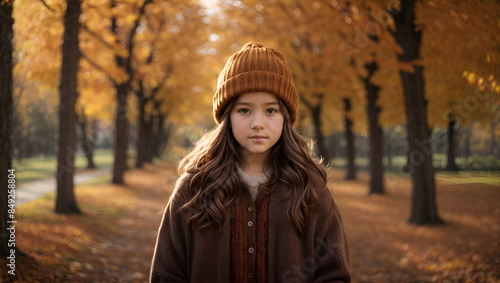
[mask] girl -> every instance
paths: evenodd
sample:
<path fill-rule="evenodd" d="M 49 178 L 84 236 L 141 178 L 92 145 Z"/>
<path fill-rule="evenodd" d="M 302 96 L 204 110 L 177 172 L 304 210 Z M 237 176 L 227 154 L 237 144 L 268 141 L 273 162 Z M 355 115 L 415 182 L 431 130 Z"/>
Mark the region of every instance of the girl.
<path fill-rule="evenodd" d="M 326 186 L 327 180 L 325 171 L 310 155 L 306 142 L 294 129 L 298 110 L 298 98 L 291 73 L 282 54 L 259 43 L 251 42 L 231 56 L 219 76 L 213 102 L 214 116 L 217 126 L 203 137 L 192 152 L 182 160 L 179 167 L 182 174 L 167 205 L 159 231 L 151 271 L 151 282 L 350 282 L 348 247 L 339 210 Z"/>

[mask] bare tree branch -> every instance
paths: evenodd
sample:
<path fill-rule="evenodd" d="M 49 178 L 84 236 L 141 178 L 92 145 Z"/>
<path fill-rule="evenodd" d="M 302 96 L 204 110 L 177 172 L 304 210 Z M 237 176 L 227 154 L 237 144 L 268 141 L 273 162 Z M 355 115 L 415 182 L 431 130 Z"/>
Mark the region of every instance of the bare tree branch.
<path fill-rule="evenodd" d="M 83 53 L 80 50 L 80 55 L 82 59 L 86 60 L 88 63 L 98 70 L 105 74 L 108 79 L 114 84 L 116 85 L 117 83 L 109 73 L 102 67 L 98 64 Z"/>
<path fill-rule="evenodd" d="M 128 41 L 126 46 L 128 46 L 129 55 L 126 66 L 127 72 L 130 76 L 129 78 L 129 82 L 134 79 L 133 78 L 135 73 L 135 71 L 131 66 L 132 59 L 133 55 L 133 51 L 134 45 L 133 40 L 137 32 L 137 29 L 139 25 L 141 19 L 145 12 L 145 9 L 148 4 L 152 2 L 152 0 L 145 0 L 140 8 L 139 12 L 135 21 L 132 29 L 129 34 Z"/>
<path fill-rule="evenodd" d="M 47 4 L 44 0 L 40 0 L 41 3 L 48 9 L 53 12 L 57 12 Z"/>
<path fill-rule="evenodd" d="M 100 42 L 107 46 L 109 48 L 113 50 L 116 49 L 110 43 L 106 41 L 101 37 L 93 31 L 92 31 L 85 25 L 81 23 L 80 22 L 80 27 L 86 32 L 93 36 L 95 38 Z"/>
<path fill-rule="evenodd" d="M 307 107 L 311 110 L 315 109 L 314 108 L 314 106 L 308 101 L 307 101 L 303 95 L 299 95 L 300 102 L 301 100 L 306 107 Z"/>
<path fill-rule="evenodd" d="M 155 46 L 159 41 L 161 35 L 161 31 L 163 28 L 166 22 L 163 16 L 160 20 L 160 22 L 157 32 L 153 33 L 155 34 L 155 38 L 151 45 L 152 45 L 151 51 L 146 61 L 146 64 L 150 64 L 153 60 L 154 56 L 154 54 L 156 51 L 156 46 Z"/>

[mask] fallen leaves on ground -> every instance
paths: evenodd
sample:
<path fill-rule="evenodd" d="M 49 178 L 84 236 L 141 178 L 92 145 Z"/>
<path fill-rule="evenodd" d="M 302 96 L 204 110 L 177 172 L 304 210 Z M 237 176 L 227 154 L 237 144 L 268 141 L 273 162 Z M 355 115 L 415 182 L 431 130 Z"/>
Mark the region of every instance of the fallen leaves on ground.
<path fill-rule="evenodd" d="M 345 181 L 341 171 L 330 171 L 329 186 L 342 214 L 350 248 L 353 282 L 498 282 L 500 278 L 500 250 L 499 246 L 500 224 L 500 187 L 483 184 L 437 184 L 437 198 L 440 215 L 446 224 L 434 226 L 415 226 L 407 223 L 410 211 L 411 181 L 407 178 L 391 176 L 385 179 L 386 195 L 368 195 L 368 176 L 361 174 L 358 181 Z M 16 229 L 16 243 L 23 255 L 16 255 L 16 277 L 3 272 L 0 282 L 147 282 L 157 231 L 162 215 L 162 211 L 172 191 L 177 175 L 174 163 L 164 161 L 157 165 L 146 165 L 144 169 L 129 170 L 125 177 L 125 185 L 102 184 L 76 187 L 76 197 L 84 215 L 59 215 L 53 213 L 54 195 L 21 206 L 18 210 L 18 225 Z"/>
<path fill-rule="evenodd" d="M 408 223 L 411 207 L 411 179 L 395 176 L 385 179 L 386 195 L 368 195 L 368 176 L 362 174 L 359 181 L 346 181 L 342 179 L 343 172 L 336 171 L 331 174 L 329 184 L 344 219 L 344 223 L 350 246 L 353 282 L 499 282 L 500 276 L 500 187 L 483 184 L 465 184 L 453 185 L 437 182 L 437 196 L 438 210 L 445 225 L 414 226 Z"/>

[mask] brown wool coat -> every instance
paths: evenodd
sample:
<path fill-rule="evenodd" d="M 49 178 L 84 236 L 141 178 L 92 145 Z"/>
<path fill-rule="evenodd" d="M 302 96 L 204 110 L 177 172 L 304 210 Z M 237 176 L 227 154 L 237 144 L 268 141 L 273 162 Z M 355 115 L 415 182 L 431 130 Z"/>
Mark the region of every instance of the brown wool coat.
<path fill-rule="evenodd" d="M 267 261 L 268 282 L 350 282 L 349 259 L 348 247 L 339 210 L 327 188 L 318 188 L 317 192 L 322 204 L 319 210 L 311 211 L 306 234 L 299 236 L 287 216 L 287 200 L 282 200 L 286 187 L 280 186 L 270 195 L 268 211 L 268 232 Z M 187 225 L 187 215 L 178 211 L 193 196 L 186 185 L 188 179 L 184 176 L 180 178 L 172 195 L 166 207 L 163 219 L 159 230 L 155 252 L 153 257 L 150 282 L 212 282 L 225 283 L 231 281 L 230 260 L 230 233 L 232 208 L 228 208 L 225 225 L 220 233 L 213 227 L 201 230 L 197 230 Z"/>

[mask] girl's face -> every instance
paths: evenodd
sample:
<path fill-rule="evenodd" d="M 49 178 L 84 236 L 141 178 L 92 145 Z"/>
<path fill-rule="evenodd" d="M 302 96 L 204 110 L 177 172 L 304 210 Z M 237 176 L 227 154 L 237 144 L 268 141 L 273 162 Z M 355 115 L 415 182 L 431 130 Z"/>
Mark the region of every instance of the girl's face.
<path fill-rule="evenodd" d="M 271 147 L 280 139 L 283 129 L 284 117 L 281 111 L 277 97 L 269 93 L 263 92 L 254 92 L 241 95 L 238 97 L 230 113 L 230 123 L 234 137 L 242 147 L 242 153 L 243 157 L 251 155 L 267 155 Z"/>

